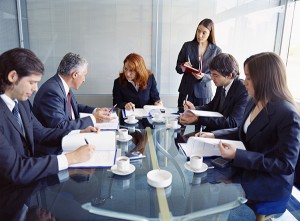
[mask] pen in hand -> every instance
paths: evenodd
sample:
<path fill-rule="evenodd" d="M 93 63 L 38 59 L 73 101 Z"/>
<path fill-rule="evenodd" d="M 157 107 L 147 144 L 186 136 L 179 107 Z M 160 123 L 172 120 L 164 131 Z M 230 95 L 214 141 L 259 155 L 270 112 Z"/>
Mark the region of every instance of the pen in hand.
<path fill-rule="evenodd" d="M 184 103 L 185 106 L 187 104 L 188 96 L 188 94 L 187 93 Z"/>
<path fill-rule="evenodd" d="M 89 144 L 86 138 L 84 138 L 84 139 L 87 145 L 88 144 Z"/>
<path fill-rule="evenodd" d="M 109 111 L 109 113 L 113 112 L 113 111 L 117 105 L 116 103 Z"/>

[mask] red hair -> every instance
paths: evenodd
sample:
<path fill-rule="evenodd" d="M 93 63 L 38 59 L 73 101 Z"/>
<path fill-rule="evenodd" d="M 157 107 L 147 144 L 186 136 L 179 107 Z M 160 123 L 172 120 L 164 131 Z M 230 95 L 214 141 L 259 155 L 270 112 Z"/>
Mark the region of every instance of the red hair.
<path fill-rule="evenodd" d="M 139 86 L 139 88 L 144 89 L 148 88 L 147 87 L 147 83 L 149 76 L 152 73 L 146 67 L 143 57 L 135 53 L 130 53 L 125 59 L 123 63 L 125 65 L 126 61 L 127 63 L 127 65 L 130 71 L 132 71 L 136 72 L 136 76 L 134 80 L 135 84 Z M 125 76 L 124 69 L 120 74 L 120 79 L 121 85 L 126 85 L 127 80 Z"/>

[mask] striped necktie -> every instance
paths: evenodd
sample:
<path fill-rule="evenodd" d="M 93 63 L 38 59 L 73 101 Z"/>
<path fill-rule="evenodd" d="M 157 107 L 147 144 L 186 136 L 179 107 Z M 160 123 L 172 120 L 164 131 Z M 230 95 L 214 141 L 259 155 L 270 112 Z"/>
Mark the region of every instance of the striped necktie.
<path fill-rule="evenodd" d="M 19 102 L 15 101 L 15 106 L 12 111 L 12 112 L 16 119 L 18 124 L 19 124 L 20 127 L 23 134 L 24 136 L 24 130 L 23 125 L 19 111 L 18 103 Z"/>

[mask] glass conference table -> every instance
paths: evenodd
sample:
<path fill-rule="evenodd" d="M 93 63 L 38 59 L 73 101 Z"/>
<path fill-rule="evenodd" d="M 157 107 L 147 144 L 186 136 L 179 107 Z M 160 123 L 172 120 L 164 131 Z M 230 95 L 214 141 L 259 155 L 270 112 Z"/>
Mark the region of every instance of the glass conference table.
<path fill-rule="evenodd" d="M 129 142 L 117 142 L 117 156 L 124 155 L 128 152 L 138 150 L 144 153 L 145 158 L 130 162 L 135 166 L 135 171 L 128 175 L 116 175 L 108 168 L 68 169 L 68 178 L 59 181 L 58 176 L 51 176 L 27 187 L 20 187 L 4 191 L 7 195 L 7 208 L 13 211 L 19 211 L 25 203 L 40 213 L 51 215 L 57 220 L 188 220 L 227 220 L 232 210 L 245 203 L 244 192 L 240 184 L 230 182 L 232 167 L 222 169 L 216 168 L 210 168 L 205 172 L 196 174 L 186 169 L 184 165 L 187 161 L 186 157 L 178 147 L 178 143 L 185 142 L 189 135 L 194 130 L 194 126 L 182 126 L 177 129 L 168 128 L 166 123 L 154 123 L 151 118 L 141 118 L 137 124 L 131 125 L 124 123 L 123 117 L 120 117 L 120 127 L 127 128 L 132 138 Z M 172 175 L 172 184 L 165 188 L 154 188 L 147 183 L 147 172 L 158 168 L 169 171 Z M 210 167 L 210 158 L 203 161 Z M 169 115 L 167 122 L 172 118 L 176 118 L 176 115 Z"/>

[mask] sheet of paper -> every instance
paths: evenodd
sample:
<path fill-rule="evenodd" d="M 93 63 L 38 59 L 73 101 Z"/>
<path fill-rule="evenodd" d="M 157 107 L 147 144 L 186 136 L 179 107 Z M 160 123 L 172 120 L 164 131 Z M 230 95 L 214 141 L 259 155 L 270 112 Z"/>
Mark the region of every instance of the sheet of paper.
<path fill-rule="evenodd" d="M 166 108 L 162 106 L 152 105 L 144 105 L 144 107 L 142 108 L 136 108 L 133 110 L 124 110 L 122 111 L 123 115 L 123 118 L 127 118 L 127 116 L 134 115 L 138 118 L 146 117 L 150 116 L 150 111 L 153 110 L 160 110 L 164 109 L 165 110 Z"/>
<path fill-rule="evenodd" d="M 221 113 L 217 112 L 210 111 L 194 110 L 188 110 L 190 111 L 197 116 L 208 117 L 223 117 L 223 115 Z"/>
<path fill-rule="evenodd" d="M 143 108 L 136 108 L 133 110 L 124 110 L 122 111 L 123 115 L 123 118 L 127 118 L 127 116 L 134 115 L 138 118 L 147 117 L 149 116 L 149 112 L 148 114 Z"/>
<path fill-rule="evenodd" d="M 218 145 L 220 141 L 220 139 L 207 138 L 195 137 L 190 137 L 187 142 L 186 144 L 182 143 L 180 145 L 185 155 L 188 157 L 192 155 L 198 155 L 206 157 L 215 156 L 221 156 Z M 239 149 L 245 149 L 245 148 L 244 144 L 240 141 L 233 140 L 229 140 L 221 139 L 223 143 L 228 143 L 233 145 Z"/>
<path fill-rule="evenodd" d="M 119 128 L 119 119 L 116 113 L 114 111 L 113 114 L 112 112 L 110 116 L 113 118 L 113 119 L 108 122 L 104 122 L 98 123 L 95 124 L 95 127 L 97 127 L 101 129 L 108 130 L 118 130 Z M 91 115 L 93 114 L 85 113 L 80 113 L 80 118 L 86 117 Z"/>
<path fill-rule="evenodd" d="M 109 167 L 114 165 L 116 153 L 116 136 L 115 131 L 101 131 L 98 133 L 83 133 L 67 135 L 62 139 L 62 148 L 64 153 L 66 153 L 74 150 L 81 146 L 86 144 L 86 139 L 89 144 L 93 144 L 96 148 L 94 154 L 90 160 L 86 162 L 78 164 L 75 164 L 69 167 Z"/>

